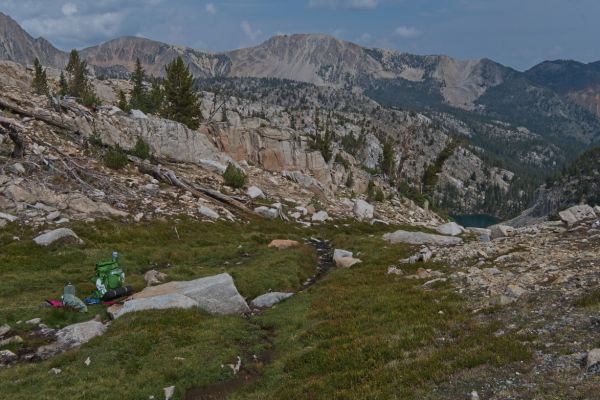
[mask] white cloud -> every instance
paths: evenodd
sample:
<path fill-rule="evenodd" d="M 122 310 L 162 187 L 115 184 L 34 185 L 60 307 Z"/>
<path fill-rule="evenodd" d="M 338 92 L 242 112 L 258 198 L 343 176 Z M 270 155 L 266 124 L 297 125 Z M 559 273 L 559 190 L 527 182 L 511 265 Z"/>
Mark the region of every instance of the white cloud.
<path fill-rule="evenodd" d="M 241 26 L 242 29 L 244 33 L 250 40 L 255 41 L 261 34 L 262 36 L 262 31 L 259 29 L 253 30 L 249 22 L 245 21 L 242 21 Z"/>
<path fill-rule="evenodd" d="M 62 42 L 72 44 L 77 44 L 91 40 L 104 39 L 112 39 L 119 33 L 125 20 L 125 12 L 107 12 L 105 13 L 84 15 L 74 14 L 57 18 L 34 18 L 23 21 L 23 27 L 29 32 L 35 36 L 41 36 L 46 38 L 57 39 Z"/>
<path fill-rule="evenodd" d="M 394 34 L 402 38 L 409 39 L 418 37 L 422 35 L 422 31 L 419 30 L 414 27 L 404 26 L 399 26 L 394 30 Z"/>
<path fill-rule="evenodd" d="M 205 6 L 205 11 L 209 14 L 213 15 L 217 13 L 217 9 L 215 5 L 212 3 L 207 3 Z"/>
<path fill-rule="evenodd" d="M 308 0 L 308 6 L 312 8 L 330 8 L 337 9 L 341 8 L 358 9 L 375 9 L 379 4 L 381 0 Z"/>
<path fill-rule="evenodd" d="M 71 16 L 77 13 L 78 11 L 77 5 L 73 3 L 64 3 L 62 7 L 62 13 L 66 16 Z"/>

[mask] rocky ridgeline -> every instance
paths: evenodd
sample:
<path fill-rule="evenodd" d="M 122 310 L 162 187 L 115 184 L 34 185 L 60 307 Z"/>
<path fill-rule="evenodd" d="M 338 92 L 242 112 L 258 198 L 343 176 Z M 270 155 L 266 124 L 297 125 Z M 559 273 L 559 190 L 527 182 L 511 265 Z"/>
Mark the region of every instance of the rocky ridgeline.
<path fill-rule="evenodd" d="M 382 180 L 376 180 L 376 185 L 392 199 L 355 209 L 358 200 L 364 197 L 369 175 L 355 168 L 357 184 L 352 188 L 340 184 L 341 174 L 338 164 L 325 163 L 319 152 L 308 150 L 305 137 L 297 144 L 296 132 L 281 126 L 260 127 L 271 121 L 253 117 L 236 118 L 237 113 L 245 115 L 253 111 L 248 103 L 229 113 L 232 123 L 213 122 L 193 131 L 178 123 L 135 111 L 129 114 L 109 105 L 115 89 L 128 83 L 123 81 L 94 81 L 106 104 L 93 112 L 68 99 L 52 106 L 46 98 L 30 94 L 30 78 L 24 67 L 10 63 L 2 63 L 0 77 L 4 91 L 2 99 L 5 120 L 17 127 L 25 142 L 25 157 L 21 159 L 7 159 L 0 180 L 0 209 L 8 216 L 0 219 L 0 225 L 14 219 L 32 225 L 63 225 L 74 219 L 89 221 L 99 217 L 129 218 L 136 221 L 185 214 L 207 220 L 240 218 L 248 211 L 267 216 L 301 221 L 305 224 L 320 223 L 332 218 L 354 217 L 386 223 L 408 223 L 435 226 L 443 222 L 437 215 L 400 196 Z M 108 169 L 102 162 L 103 146 L 118 145 L 127 150 L 132 149 L 140 138 L 148 144 L 156 160 L 142 168 L 140 159 L 134 159 L 121 170 Z M 243 170 L 249 180 L 245 188 L 235 189 L 225 186 L 222 175 L 228 163 L 233 163 Z M 0 144 L 6 157 L 12 151 L 13 143 L 7 136 L 0 135 Z M 209 121 L 214 100 L 206 93 L 203 99 L 205 117 Z M 253 186 L 259 189 L 260 195 L 249 189 Z M 176 182 L 169 178 L 164 179 L 167 175 L 176 177 Z"/>

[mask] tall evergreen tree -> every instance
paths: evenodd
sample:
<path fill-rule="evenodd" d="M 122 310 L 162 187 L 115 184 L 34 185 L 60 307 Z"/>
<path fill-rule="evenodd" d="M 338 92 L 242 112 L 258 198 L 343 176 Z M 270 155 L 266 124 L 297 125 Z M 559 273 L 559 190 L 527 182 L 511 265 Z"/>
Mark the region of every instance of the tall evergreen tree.
<path fill-rule="evenodd" d="M 191 129 L 197 129 L 202 118 L 198 96 L 194 90 L 194 79 L 188 68 L 184 63 L 180 56 L 165 67 L 166 73 L 166 78 L 164 82 L 164 98 L 165 102 L 162 111 L 162 115 L 167 118 L 183 123 Z"/>
<path fill-rule="evenodd" d="M 162 89 L 160 85 L 157 81 L 153 81 L 150 91 L 147 97 L 147 112 L 150 113 L 156 114 L 160 113 L 164 102 L 164 94 Z"/>
<path fill-rule="evenodd" d="M 124 91 L 120 89 L 118 92 L 118 107 L 125 112 L 129 112 L 131 108 L 129 102 L 128 102 Z"/>
<path fill-rule="evenodd" d="M 37 58 L 35 58 L 34 63 L 34 78 L 32 83 L 32 87 L 37 94 L 42 95 L 49 95 L 49 89 L 48 85 L 46 72 Z"/>
<path fill-rule="evenodd" d="M 133 85 L 132 90 L 130 94 L 130 108 L 140 110 L 144 112 L 149 112 L 147 105 L 148 101 L 146 91 L 143 85 L 143 82 L 145 73 L 143 69 L 139 57 L 136 60 L 136 66 L 131 78 Z"/>
<path fill-rule="evenodd" d="M 61 71 L 61 72 L 59 80 L 59 95 L 64 96 L 68 94 L 69 90 L 69 86 L 65 76 L 64 71 Z"/>
<path fill-rule="evenodd" d="M 68 94 L 79 99 L 85 105 L 90 106 L 98 104 L 99 101 L 94 91 L 92 86 L 87 77 L 87 62 L 80 59 L 79 53 L 74 48 L 70 54 L 66 70 L 69 76 L 68 85 Z"/>

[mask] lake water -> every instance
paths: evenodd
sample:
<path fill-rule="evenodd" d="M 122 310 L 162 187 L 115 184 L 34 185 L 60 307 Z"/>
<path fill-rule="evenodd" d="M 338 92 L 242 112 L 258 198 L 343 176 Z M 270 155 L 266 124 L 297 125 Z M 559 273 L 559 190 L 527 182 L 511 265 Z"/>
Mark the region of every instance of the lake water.
<path fill-rule="evenodd" d="M 486 228 L 492 225 L 499 223 L 500 221 L 499 219 L 489 215 L 483 214 L 476 214 L 472 215 L 450 215 L 459 225 L 466 227 L 482 228 Z"/>

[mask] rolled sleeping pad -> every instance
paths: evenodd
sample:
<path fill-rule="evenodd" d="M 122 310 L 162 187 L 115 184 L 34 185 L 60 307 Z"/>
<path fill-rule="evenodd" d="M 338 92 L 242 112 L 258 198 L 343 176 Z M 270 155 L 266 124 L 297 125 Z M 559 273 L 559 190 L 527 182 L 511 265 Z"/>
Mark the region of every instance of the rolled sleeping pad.
<path fill-rule="evenodd" d="M 108 291 L 102 296 L 102 300 L 107 301 L 105 300 L 110 300 L 116 298 L 128 295 L 132 293 L 133 292 L 133 288 L 129 285 L 121 287 L 120 288 Z"/>

